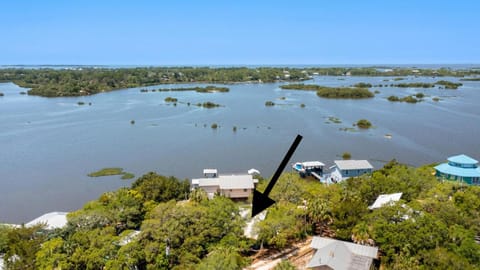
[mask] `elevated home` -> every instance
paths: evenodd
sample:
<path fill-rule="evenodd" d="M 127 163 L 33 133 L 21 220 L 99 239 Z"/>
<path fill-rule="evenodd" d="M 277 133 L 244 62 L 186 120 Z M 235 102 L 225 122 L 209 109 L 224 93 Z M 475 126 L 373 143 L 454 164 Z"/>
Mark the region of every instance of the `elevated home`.
<path fill-rule="evenodd" d="M 344 269 L 369 270 L 373 259 L 377 259 L 378 248 L 356 244 L 349 242 L 341 241 L 333 239 L 321 237 L 313 237 L 310 247 L 317 250 L 307 266 L 310 269 L 320 270 L 337 269 Z"/>
<path fill-rule="evenodd" d="M 206 176 L 214 175 L 215 176 L 193 179 L 192 178 L 191 185 L 192 189 L 200 188 L 204 190 L 207 194 L 209 198 L 213 198 L 216 194 L 225 196 L 234 199 L 247 199 L 253 191 L 255 184 L 258 183 L 258 179 L 253 179 L 252 175 L 247 174 L 233 175 L 220 175 L 215 172 L 215 173 L 210 172 L 209 174 L 203 174 Z"/>
<path fill-rule="evenodd" d="M 471 185 L 480 185 L 480 169 L 478 166 L 478 161 L 466 155 L 461 154 L 447 158 L 448 162 L 447 163 L 443 163 L 435 167 L 437 177 L 442 179 L 464 183 Z"/>
<path fill-rule="evenodd" d="M 335 165 L 333 166 L 334 170 L 331 174 L 332 179 L 338 182 L 339 181 L 369 173 L 372 173 L 374 167 L 366 160 L 334 160 Z"/>

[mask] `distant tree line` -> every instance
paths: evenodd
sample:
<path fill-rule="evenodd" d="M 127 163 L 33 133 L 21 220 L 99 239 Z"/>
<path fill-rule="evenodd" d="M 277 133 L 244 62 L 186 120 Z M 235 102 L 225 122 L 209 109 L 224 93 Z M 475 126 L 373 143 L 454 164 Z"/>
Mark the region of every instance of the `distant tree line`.
<path fill-rule="evenodd" d="M 89 95 L 105 91 L 142 86 L 177 83 L 223 83 L 246 82 L 272 82 L 280 80 L 289 81 L 295 81 L 306 79 L 306 75 L 297 69 L 283 68 L 220 68 L 198 67 L 154 67 L 150 68 L 122 68 L 118 69 L 100 68 L 85 68 L 76 70 L 66 69 L 59 70 L 55 69 L 0 69 L 0 80 L 11 81 L 22 87 L 31 88 L 28 92 L 29 95 L 36 95 L 48 97 Z M 207 87 L 203 88 L 189 88 L 201 92 L 226 91 L 222 88 Z M 284 75 L 288 72 L 288 76 Z"/>
<path fill-rule="evenodd" d="M 420 76 L 452 76 L 459 77 L 480 75 L 480 70 L 475 69 L 455 70 L 446 68 L 434 69 L 399 68 L 371 67 L 352 68 L 348 67 L 342 68 L 318 68 L 314 67 L 302 68 L 290 68 L 258 67 L 254 68 L 240 67 L 215 68 L 207 67 L 149 67 L 127 68 L 98 68 L 85 67 L 74 69 L 56 69 L 46 68 L 36 69 L 16 68 L 0 69 L 0 81 L 11 81 L 22 87 L 31 88 L 27 94 L 49 97 L 68 96 L 79 96 L 95 94 L 101 92 L 127 88 L 162 84 L 183 83 L 220 83 L 253 82 L 298 81 L 309 79 L 314 75 L 349 76 L 407 76 L 411 75 Z"/>

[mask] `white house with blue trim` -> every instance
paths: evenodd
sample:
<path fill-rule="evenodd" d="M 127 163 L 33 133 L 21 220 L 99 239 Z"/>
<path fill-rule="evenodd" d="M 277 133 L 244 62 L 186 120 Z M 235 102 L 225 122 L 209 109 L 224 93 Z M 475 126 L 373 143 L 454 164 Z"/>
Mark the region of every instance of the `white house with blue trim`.
<path fill-rule="evenodd" d="M 478 166 L 478 161 L 466 155 L 463 154 L 454 156 L 447 158 L 448 162 L 437 165 L 439 166 L 434 167 L 436 171 L 436 176 L 442 179 L 452 181 L 456 181 L 467 184 L 472 185 L 480 185 L 480 169 Z"/>

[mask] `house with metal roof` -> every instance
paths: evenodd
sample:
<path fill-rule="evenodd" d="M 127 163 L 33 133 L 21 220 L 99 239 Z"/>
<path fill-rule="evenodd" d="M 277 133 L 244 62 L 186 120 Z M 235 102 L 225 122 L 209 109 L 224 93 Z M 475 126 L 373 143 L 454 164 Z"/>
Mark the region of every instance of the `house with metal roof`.
<path fill-rule="evenodd" d="M 47 229 L 51 230 L 65 227 L 67 223 L 67 212 L 50 212 L 39 217 L 25 224 L 26 227 L 29 227 L 34 226 L 38 224 L 45 224 Z"/>
<path fill-rule="evenodd" d="M 445 180 L 456 181 L 467 184 L 472 185 L 480 185 L 480 169 L 478 166 L 478 161 L 466 155 L 462 154 L 460 155 L 452 156 L 447 159 L 448 162 L 440 164 L 435 167 L 436 173 L 435 173 L 437 177 Z"/>
<path fill-rule="evenodd" d="M 391 205 L 399 201 L 403 193 L 399 192 L 401 193 L 383 194 L 379 195 L 375 201 L 372 205 L 368 207 L 371 210 L 375 209 L 380 208 L 386 205 Z"/>
<path fill-rule="evenodd" d="M 335 160 L 334 163 L 335 163 L 333 172 L 331 174 L 331 178 L 336 182 L 344 180 L 353 177 L 359 176 L 365 174 L 372 173 L 374 167 L 366 160 Z"/>
<path fill-rule="evenodd" d="M 209 198 L 213 198 L 216 194 L 221 195 L 234 199 L 247 199 L 253 191 L 258 180 L 253 178 L 253 176 L 249 174 L 229 175 L 220 175 L 216 174 L 215 177 L 209 177 L 193 179 L 191 181 L 191 185 L 192 189 L 200 188 L 204 190 L 207 194 Z"/>
<path fill-rule="evenodd" d="M 317 270 L 336 269 L 344 269 L 369 270 L 373 260 L 378 258 L 378 247 L 371 247 L 333 239 L 321 237 L 313 237 L 310 247 L 317 250 L 307 265 L 308 268 Z"/>

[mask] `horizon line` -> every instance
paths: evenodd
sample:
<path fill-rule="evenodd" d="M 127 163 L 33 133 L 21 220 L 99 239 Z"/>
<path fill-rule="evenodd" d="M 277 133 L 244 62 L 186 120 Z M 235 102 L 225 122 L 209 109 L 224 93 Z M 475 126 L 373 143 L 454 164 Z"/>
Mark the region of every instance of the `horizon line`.
<path fill-rule="evenodd" d="M 198 67 L 208 67 L 217 66 L 221 67 L 228 66 L 242 67 L 255 66 L 274 67 L 283 66 L 308 66 L 312 67 L 319 66 L 328 66 L 332 67 L 341 66 L 343 67 L 348 66 L 369 66 L 373 67 L 408 66 L 439 66 L 443 65 L 448 66 L 457 66 L 461 65 L 466 66 L 471 66 L 480 65 L 480 63 L 464 63 L 458 62 L 460 63 L 361 63 L 339 64 L 341 63 L 333 64 L 288 64 L 245 64 L 199 64 L 0 64 L 0 67 L 6 67 L 13 66 L 11 67 L 32 66 L 58 66 L 83 66 L 87 67 L 104 66 L 112 66 L 135 67 L 187 67 L 191 66 Z"/>

